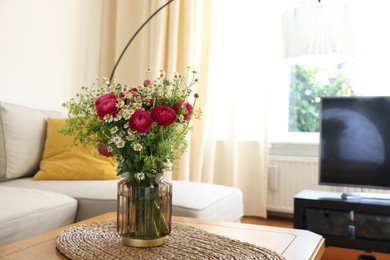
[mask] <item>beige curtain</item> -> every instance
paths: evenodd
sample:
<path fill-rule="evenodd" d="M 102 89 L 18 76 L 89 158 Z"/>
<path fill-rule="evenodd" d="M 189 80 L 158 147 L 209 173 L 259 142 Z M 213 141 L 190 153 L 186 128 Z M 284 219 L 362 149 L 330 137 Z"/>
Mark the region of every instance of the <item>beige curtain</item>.
<path fill-rule="evenodd" d="M 136 37 L 124 55 L 117 69 L 114 77 L 116 81 L 131 84 L 137 84 L 143 81 L 146 75 L 144 70 L 149 67 L 155 70 L 163 69 L 169 74 L 176 72 L 186 73 L 188 65 L 199 70 L 202 50 L 201 41 L 202 30 L 203 8 L 207 9 L 207 4 L 197 0 L 183 1 L 175 0 L 156 15 L 142 30 Z M 169 0 L 123 0 L 111 1 L 105 0 L 103 4 L 103 11 L 101 49 L 101 74 L 108 77 L 117 59 L 131 37 L 151 14 L 165 4 Z"/>
<path fill-rule="evenodd" d="M 194 120 L 191 134 L 189 151 L 175 166 L 172 179 L 198 181 L 238 187 L 244 192 L 244 214 L 266 217 L 268 143 L 267 136 L 267 88 L 275 83 L 275 59 L 274 29 L 268 26 L 270 20 L 280 22 L 280 16 L 272 17 L 269 9 L 249 10 L 243 5 L 237 5 L 235 1 L 210 1 L 192 0 L 180 1 L 176 0 L 154 18 L 137 37 L 129 48 L 117 70 L 114 79 L 129 84 L 137 84 L 143 81 L 145 68 L 165 69 L 169 73 L 186 71 L 186 67 L 191 66 L 200 72 L 200 83 L 197 92 L 201 95 L 198 104 L 204 114 L 200 121 Z M 116 59 L 126 44 L 129 38 L 150 15 L 167 1 L 150 0 L 146 1 L 132 0 L 104 1 L 103 6 L 101 73 L 108 76 Z M 237 19 L 232 19 L 231 13 L 236 13 Z M 264 24 L 259 28 L 255 23 Z M 259 1 L 249 1 L 251 5 Z"/>
<path fill-rule="evenodd" d="M 116 81 L 131 85 L 143 82 L 145 76 L 145 69 L 149 67 L 156 70 L 163 69 L 169 74 L 176 72 L 186 73 L 188 65 L 197 70 L 201 76 L 197 91 L 201 97 L 197 103 L 197 107 L 205 111 L 205 101 L 207 85 L 210 25 L 210 9 L 211 5 L 209 1 L 194 0 L 182 1 L 176 0 L 157 14 L 143 29 L 134 40 L 123 57 L 117 69 L 114 77 Z M 111 1 L 105 0 L 103 4 L 102 21 L 100 74 L 109 77 L 117 59 L 130 38 L 148 17 L 168 1 L 166 0 L 150 0 L 146 1 L 132 0 L 123 0 Z M 193 131 L 191 131 L 189 152 L 176 164 L 172 177 L 174 179 L 202 181 L 202 169 L 200 156 L 203 152 L 201 145 L 203 137 L 203 120 L 193 122 Z"/>

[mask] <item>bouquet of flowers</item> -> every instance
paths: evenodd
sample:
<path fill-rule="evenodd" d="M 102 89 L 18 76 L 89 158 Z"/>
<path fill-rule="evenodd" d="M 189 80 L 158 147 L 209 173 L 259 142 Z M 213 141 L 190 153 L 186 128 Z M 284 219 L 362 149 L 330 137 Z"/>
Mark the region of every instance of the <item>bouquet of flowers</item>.
<path fill-rule="evenodd" d="M 157 78 L 153 78 L 151 69 L 145 70 L 148 77 L 142 84 L 132 87 L 118 83 L 112 83 L 106 78 L 98 79 L 98 83 L 88 87 L 82 87 L 82 92 L 62 105 L 69 110 L 69 115 L 64 126 L 59 131 L 64 134 L 73 136 L 76 144 L 89 144 L 94 146 L 102 156 L 112 157 L 118 166 L 117 174 L 140 186 L 146 186 L 152 182 L 158 174 L 171 170 L 174 160 L 179 158 L 186 150 L 188 143 L 186 137 L 191 128 L 190 123 L 191 119 L 200 117 L 202 111 L 194 109 L 198 94 L 191 95 L 198 80 L 196 71 L 188 67 L 187 76 L 176 73 L 169 80 L 163 70 L 158 71 Z"/>

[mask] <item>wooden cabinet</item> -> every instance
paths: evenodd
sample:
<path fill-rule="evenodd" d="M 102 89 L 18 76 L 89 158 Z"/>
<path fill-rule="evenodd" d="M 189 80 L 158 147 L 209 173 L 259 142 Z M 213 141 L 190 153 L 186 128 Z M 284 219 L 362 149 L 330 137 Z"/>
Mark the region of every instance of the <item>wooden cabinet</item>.
<path fill-rule="evenodd" d="M 322 235 L 327 246 L 343 247 L 364 250 L 390 253 L 390 196 L 385 195 L 380 198 L 375 197 L 378 194 L 355 193 L 350 196 L 346 196 L 341 193 L 334 192 L 307 190 L 303 190 L 294 197 L 294 228 L 301 229 L 306 229 Z"/>

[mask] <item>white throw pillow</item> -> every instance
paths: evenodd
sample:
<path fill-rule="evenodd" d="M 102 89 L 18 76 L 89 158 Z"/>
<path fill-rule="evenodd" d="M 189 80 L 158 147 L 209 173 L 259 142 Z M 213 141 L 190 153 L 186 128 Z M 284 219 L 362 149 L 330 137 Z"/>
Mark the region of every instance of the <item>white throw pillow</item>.
<path fill-rule="evenodd" d="M 37 172 L 41 158 L 46 134 L 46 120 L 48 114 L 60 117 L 62 113 L 47 111 L 42 111 L 30 108 L 3 102 L 0 102 L 0 181 L 8 179 L 12 179 L 27 176 L 31 176 Z"/>

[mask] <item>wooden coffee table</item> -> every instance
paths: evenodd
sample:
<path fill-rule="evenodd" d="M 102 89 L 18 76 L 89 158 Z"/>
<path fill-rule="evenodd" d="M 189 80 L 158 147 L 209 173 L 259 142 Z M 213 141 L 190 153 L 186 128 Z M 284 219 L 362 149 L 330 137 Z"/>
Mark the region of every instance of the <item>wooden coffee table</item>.
<path fill-rule="evenodd" d="M 247 224 L 226 222 L 211 221 L 198 219 L 179 217 L 173 217 L 173 222 L 185 224 L 213 233 L 235 239 L 237 239 L 270 249 L 282 255 L 287 259 L 320 259 L 325 249 L 325 245 L 323 237 L 309 231 L 303 230 Z M 68 259 L 56 249 L 56 238 L 60 231 L 79 224 L 116 218 L 116 213 L 108 213 L 61 228 L 33 237 L 1 247 L 0 248 L 0 259 L 4 260 L 25 259 Z"/>

